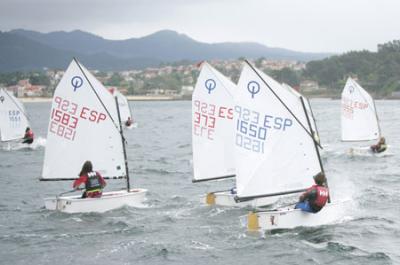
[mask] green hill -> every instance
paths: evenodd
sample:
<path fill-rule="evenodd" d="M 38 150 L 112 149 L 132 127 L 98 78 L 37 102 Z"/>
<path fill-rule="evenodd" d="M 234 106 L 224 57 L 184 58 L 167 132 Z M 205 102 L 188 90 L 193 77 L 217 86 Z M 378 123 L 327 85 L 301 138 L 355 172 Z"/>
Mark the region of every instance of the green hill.
<path fill-rule="evenodd" d="M 357 77 L 361 85 L 368 90 L 378 95 L 387 95 L 394 91 L 400 91 L 400 40 L 396 40 L 387 43 L 378 45 L 378 52 L 362 51 L 354 51 L 346 53 L 342 55 L 329 57 L 329 58 L 317 61 L 312 61 L 307 64 L 306 69 L 302 74 L 302 79 L 311 79 L 317 81 L 320 85 L 325 86 L 329 89 L 334 90 L 341 90 L 344 86 L 346 80 L 349 75 Z"/>

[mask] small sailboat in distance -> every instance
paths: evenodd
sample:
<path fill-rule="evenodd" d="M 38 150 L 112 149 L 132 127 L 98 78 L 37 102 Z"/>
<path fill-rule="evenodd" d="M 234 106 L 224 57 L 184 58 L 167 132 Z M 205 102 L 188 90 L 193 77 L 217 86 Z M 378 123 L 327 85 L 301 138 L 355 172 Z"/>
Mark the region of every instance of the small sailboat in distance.
<path fill-rule="evenodd" d="M 82 165 L 86 160 L 90 160 L 98 172 L 106 179 L 126 179 L 126 189 L 106 192 L 99 198 L 88 198 L 82 199 L 81 195 L 71 196 L 58 196 L 45 199 L 45 208 L 51 210 L 56 210 L 69 213 L 86 212 L 103 212 L 124 206 L 124 205 L 138 207 L 142 206 L 147 190 L 138 188 L 131 189 L 126 151 L 117 96 L 113 97 L 101 83 L 85 68 L 75 59 L 70 64 L 54 93 L 51 110 L 48 131 L 41 181 L 49 181 L 72 180 L 77 179 Z"/>
<path fill-rule="evenodd" d="M 137 126 L 137 124 L 133 122 L 133 119 L 131 109 L 129 105 L 129 102 L 126 96 L 123 95 L 118 89 L 113 87 L 109 89 L 110 93 L 114 96 L 118 98 L 118 102 L 120 111 L 121 119 L 124 128 L 131 129 Z"/>
<path fill-rule="evenodd" d="M 342 141 L 354 141 L 356 142 L 378 140 L 381 136 L 381 131 L 374 101 L 370 94 L 359 85 L 356 81 L 349 77 L 342 92 L 341 107 L 341 137 Z M 374 153 L 369 145 L 363 147 L 354 147 L 350 149 L 348 153 L 351 155 L 370 155 L 374 154 L 378 155 L 382 155 L 382 153 Z"/>
<path fill-rule="evenodd" d="M 0 89 L 0 139 L 1 143 L 16 144 L 23 144 L 19 141 L 24 138 L 26 128 L 29 127 L 29 123 L 25 109 L 22 103 L 10 92 L 4 89 Z"/>
<path fill-rule="evenodd" d="M 238 83 L 238 89 L 235 104 L 235 121 L 238 125 L 236 129 L 236 142 L 235 155 L 236 163 L 237 201 L 251 200 L 257 198 L 282 196 L 302 192 L 313 184 L 312 176 L 324 171 L 318 148 L 318 143 L 313 136 L 313 132 L 304 99 L 283 88 L 280 84 L 265 74 L 253 67 L 247 60 Z M 286 207 L 273 210 L 264 210 L 256 209 L 249 213 L 247 220 L 247 229 L 252 230 L 267 230 L 287 228 L 293 228 L 299 226 L 313 226 L 329 223 L 337 218 L 338 203 L 328 203 L 319 213 L 307 213 L 293 207 Z"/>
<path fill-rule="evenodd" d="M 192 97 L 192 137 L 193 159 L 193 182 L 212 181 L 226 179 L 235 177 L 234 138 L 233 108 L 236 85 L 226 77 L 206 62 L 202 62 L 201 71 L 196 84 Z M 240 206 L 251 205 L 256 202 L 248 202 L 238 203 L 234 200 L 235 194 L 229 189 L 225 190 L 209 192 L 204 199 L 206 203 L 210 205 L 229 206 Z"/>

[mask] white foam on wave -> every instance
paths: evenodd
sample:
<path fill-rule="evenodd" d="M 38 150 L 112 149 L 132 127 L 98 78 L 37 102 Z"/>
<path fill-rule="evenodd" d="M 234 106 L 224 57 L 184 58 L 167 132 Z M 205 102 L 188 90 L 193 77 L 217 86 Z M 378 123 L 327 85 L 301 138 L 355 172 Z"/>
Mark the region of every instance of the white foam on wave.
<path fill-rule="evenodd" d="M 9 151 L 28 150 L 36 150 L 46 145 L 46 138 L 45 138 L 40 137 L 36 138 L 32 144 L 25 144 L 21 142 L 13 141 L 1 144 L 1 149 L 5 151 Z"/>

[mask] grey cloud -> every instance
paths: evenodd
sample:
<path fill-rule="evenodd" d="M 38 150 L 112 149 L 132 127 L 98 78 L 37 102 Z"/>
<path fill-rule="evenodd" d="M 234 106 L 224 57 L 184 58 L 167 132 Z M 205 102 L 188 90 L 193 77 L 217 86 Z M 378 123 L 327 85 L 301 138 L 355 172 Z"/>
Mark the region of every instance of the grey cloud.
<path fill-rule="evenodd" d="M 233 41 L 255 41 L 269 45 L 304 51 L 314 51 L 318 52 L 331 51 L 335 52 L 356 49 L 375 49 L 377 44 L 397 38 L 400 31 L 400 18 L 397 14 L 400 9 L 400 2 L 395 0 L 277 0 L 152 0 L 14 0 L 0 0 L 0 30 L 8 30 L 18 28 L 30 29 L 45 32 L 57 30 L 67 30 L 80 29 L 98 34 L 107 38 L 124 38 L 141 36 L 163 29 L 172 29 L 188 35 L 198 40 L 210 42 Z"/>

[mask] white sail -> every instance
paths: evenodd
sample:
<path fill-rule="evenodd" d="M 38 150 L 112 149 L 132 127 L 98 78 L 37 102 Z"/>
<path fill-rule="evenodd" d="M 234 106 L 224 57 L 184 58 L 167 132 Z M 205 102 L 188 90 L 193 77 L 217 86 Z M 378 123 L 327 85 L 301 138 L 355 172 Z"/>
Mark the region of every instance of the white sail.
<path fill-rule="evenodd" d="M 117 89 L 113 88 L 109 90 L 112 94 L 114 96 L 118 97 L 118 101 L 120 114 L 122 123 L 125 123 L 128 119 L 129 118 L 132 120 L 131 110 L 129 104 L 128 99 L 121 93 L 117 90 Z"/>
<path fill-rule="evenodd" d="M 358 84 L 354 80 L 349 77 L 343 90 L 341 104 L 341 136 L 343 141 L 357 141 L 374 140 L 380 138 L 380 130 L 373 98 Z"/>
<path fill-rule="evenodd" d="M 313 131 L 315 136 L 316 136 L 315 139 L 319 144 L 320 140 L 318 130 L 316 123 L 315 118 L 313 114 L 310 101 L 299 92 L 289 85 L 285 83 L 282 83 L 282 86 L 294 95 L 298 97 L 299 99 L 302 97 L 303 97 L 303 101 L 307 112 L 307 114 L 310 120 L 311 127 Z M 301 100 L 299 100 L 299 104 L 302 105 Z"/>
<path fill-rule="evenodd" d="M 233 112 L 233 94 L 236 89 L 236 85 L 204 61 L 192 98 L 192 137 L 193 159 L 194 181 L 206 180 L 231 176 L 235 174 L 234 157 L 234 135 Z"/>
<path fill-rule="evenodd" d="M 234 117 L 235 127 L 235 152 L 237 193 L 239 198 L 278 194 L 305 189 L 313 184 L 312 176 L 321 171 L 318 157 L 313 140 L 310 134 L 304 109 L 299 103 L 299 98 L 284 88 L 277 82 L 257 69 L 258 74 L 263 78 L 274 92 L 269 89 L 258 75 L 246 64 L 242 71 L 235 100 Z M 283 104 L 285 104 L 299 121 L 298 122 Z M 280 101 L 277 96 L 283 101 Z"/>
<path fill-rule="evenodd" d="M 126 176 L 121 137 L 119 132 L 118 117 L 115 99 L 99 81 L 86 69 L 74 59 L 70 64 L 62 79 L 55 90 L 51 109 L 42 175 L 41 179 L 72 179 L 77 178 L 83 164 L 87 160 L 91 161 L 95 169 L 105 177 L 117 177 Z"/>
<path fill-rule="evenodd" d="M 7 141 L 19 139 L 24 138 L 25 131 L 29 124 L 24 107 L 21 102 L 10 93 L 3 89 L 0 89 L 0 141 Z"/>

